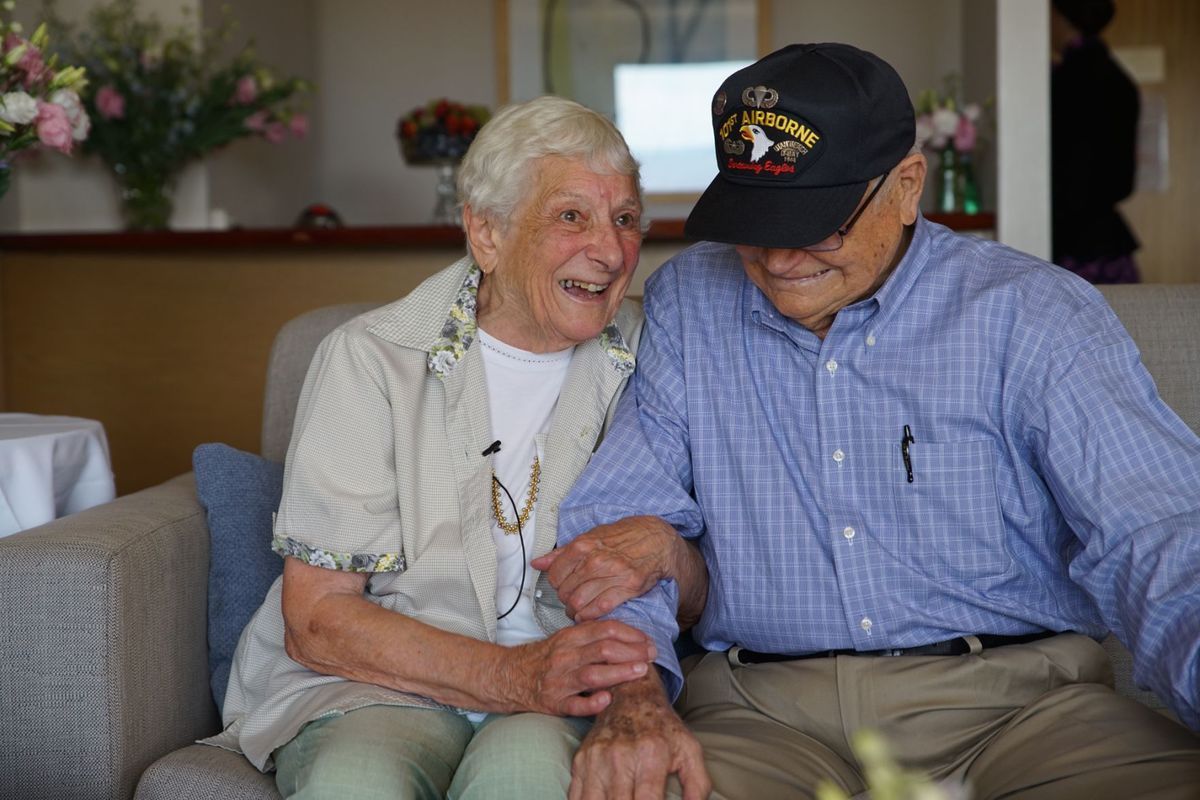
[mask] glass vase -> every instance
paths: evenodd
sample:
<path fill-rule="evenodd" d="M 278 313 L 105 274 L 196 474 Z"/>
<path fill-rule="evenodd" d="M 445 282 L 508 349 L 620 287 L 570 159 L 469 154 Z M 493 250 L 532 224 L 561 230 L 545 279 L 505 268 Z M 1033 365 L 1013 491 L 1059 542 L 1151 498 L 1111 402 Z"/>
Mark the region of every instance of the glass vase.
<path fill-rule="evenodd" d="M 172 176 L 155 173 L 119 173 L 118 177 L 123 215 L 127 229 L 133 231 L 155 231 L 167 229 L 173 212 L 173 195 L 174 181 Z"/>
<path fill-rule="evenodd" d="M 973 161 L 970 152 L 958 152 L 949 146 L 941 151 L 939 159 L 938 201 L 937 208 L 939 212 L 975 214 L 981 210 L 978 187 L 974 172 Z"/>
<path fill-rule="evenodd" d="M 0 160 L 0 199 L 2 199 L 10 186 L 11 176 L 11 167 L 6 160 Z"/>
<path fill-rule="evenodd" d="M 461 214 L 457 204 L 456 176 L 458 165 L 457 161 L 440 160 L 434 163 L 437 171 L 436 202 L 432 217 L 433 224 L 459 227 L 462 223 Z"/>

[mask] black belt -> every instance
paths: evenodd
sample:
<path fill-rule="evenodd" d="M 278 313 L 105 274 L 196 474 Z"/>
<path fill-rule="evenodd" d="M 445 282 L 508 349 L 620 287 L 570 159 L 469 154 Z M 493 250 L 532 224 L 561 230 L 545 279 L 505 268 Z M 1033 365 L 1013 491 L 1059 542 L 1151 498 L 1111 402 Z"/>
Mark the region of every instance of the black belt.
<path fill-rule="evenodd" d="M 1012 636 L 985 634 L 966 636 L 931 644 L 908 648 L 861 651 L 850 649 L 836 649 L 796 655 L 790 654 L 764 653 L 747 650 L 736 646 L 729 651 L 729 660 L 735 664 L 751 664 L 831 657 L 842 655 L 857 656 L 956 656 L 1008 645 L 1029 643 L 1057 635 L 1055 631 L 1045 631 L 1031 634 Z"/>

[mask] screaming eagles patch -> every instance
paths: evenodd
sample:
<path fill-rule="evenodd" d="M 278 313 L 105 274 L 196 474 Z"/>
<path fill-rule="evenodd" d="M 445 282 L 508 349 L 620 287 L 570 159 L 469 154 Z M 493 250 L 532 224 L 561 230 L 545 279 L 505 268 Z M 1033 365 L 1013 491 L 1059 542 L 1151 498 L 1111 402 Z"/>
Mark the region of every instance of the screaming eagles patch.
<path fill-rule="evenodd" d="M 730 177 L 759 177 L 787 179 L 802 171 L 822 145 L 822 134 L 804 119 L 778 108 L 779 93 L 765 86 L 750 86 L 743 91 L 741 99 L 745 107 L 735 108 L 716 125 L 719 167 Z M 718 108 L 724 104 L 724 97 L 720 103 L 714 103 L 714 112 L 719 115 Z"/>

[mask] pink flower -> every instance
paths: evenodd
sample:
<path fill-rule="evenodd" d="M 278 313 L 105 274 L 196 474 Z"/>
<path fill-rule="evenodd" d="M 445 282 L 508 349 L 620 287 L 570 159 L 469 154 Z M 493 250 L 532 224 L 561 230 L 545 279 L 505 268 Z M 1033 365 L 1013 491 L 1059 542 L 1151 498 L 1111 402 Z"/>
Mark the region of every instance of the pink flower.
<path fill-rule="evenodd" d="M 35 123 L 38 137 L 42 144 L 65 154 L 70 154 L 73 144 L 72 125 L 65 110 L 61 106 L 51 103 L 38 102 L 38 113 Z"/>
<path fill-rule="evenodd" d="M 251 75 L 245 75 L 237 81 L 234 96 L 236 103 L 243 105 L 248 105 L 254 102 L 258 95 L 258 87 L 256 79 Z"/>
<path fill-rule="evenodd" d="M 976 127 L 969 117 L 963 115 L 960 119 L 956 130 L 954 134 L 953 141 L 955 150 L 961 153 L 972 152 L 976 144 Z"/>
<path fill-rule="evenodd" d="M 302 114 L 295 114 L 291 119 L 289 123 L 289 129 L 293 136 L 298 139 L 302 139 L 307 136 L 309 128 L 309 121 L 306 115 Z"/>
<path fill-rule="evenodd" d="M 125 98 L 112 86 L 107 85 L 100 88 L 96 95 L 95 101 L 98 112 L 104 119 L 123 119 L 125 114 Z"/>
<path fill-rule="evenodd" d="M 25 73 L 25 80 L 26 86 L 35 86 L 48 82 L 54 72 L 45 65 L 41 51 L 28 42 L 24 42 L 26 48 L 16 66 Z"/>
<path fill-rule="evenodd" d="M 91 124 L 88 116 L 77 93 L 72 90 L 60 89 L 53 92 L 46 100 L 63 108 L 72 127 L 73 140 L 82 141 L 86 139 L 90 131 Z"/>
<path fill-rule="evenodd" d="M 246 117 L 243 123 L 246 129 L 253 132 L 263 132 L 267 124 L 267 113 L 264 111 L 258 111 Z"/>
<path fill-rule="evenodd" d="M 263 133 L 265 139 L 272 144 L 279 144 L 286 138 L 287 132 L 286 126 L 281 122 L 271 122 L 266 127 Z"/>

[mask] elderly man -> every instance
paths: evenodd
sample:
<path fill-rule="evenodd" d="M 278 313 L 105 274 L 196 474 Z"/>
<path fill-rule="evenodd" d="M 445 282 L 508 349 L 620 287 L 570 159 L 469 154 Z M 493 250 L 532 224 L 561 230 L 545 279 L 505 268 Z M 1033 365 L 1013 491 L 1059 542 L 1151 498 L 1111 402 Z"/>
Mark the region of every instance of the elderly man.
<path fill-rule="evenodd" d="M 1189 727 L 1200 728 L 1200 440 L 1161 400 L 1132 342 L 1097 291 L 1065 271 L 996 243 L 957 235 L 922 218 L 917 207 L 926 173 L 907 92 L 893 68 L 874 56 L 843 44 L 789 46 L 730 76 L 715 95 L 711 110 L 720 172 L 688 219 L 687 233 L 702 241 L 662 267 L 646 286 L 646 326 L 635 374 L 607 439 L 560 511 L 560 543 L 603 525 L 678 534 L 699 546 L 711 577 L 693 638 L 709 652 L 678 662 L 668 642 L 676 635 L 677 583 L 663 579 L 613 614 L 655 638 L 659 672 L 618 688 L 575 758 L 572 797 L 656 797 L 676 772 L 685 798 L 708 793 L 737 798 L 809 796 L 821 778 L 858 793 L 865 782 L 847 742 L 860 727 L 882 731 L 902 765 L 971 784 L 974 798 L 1194 798 L 1200 789 L 1200 740 L 1171 720 L 1112 692 L 1109 662 L 1097 641 L 1111 629 L 1136 653 L 1137 679 L 1155 689 Z M 613 591 L 571 576 L 592 552 L 576 541 L 548 567 L 569 609 L 602 607 Z"/>

